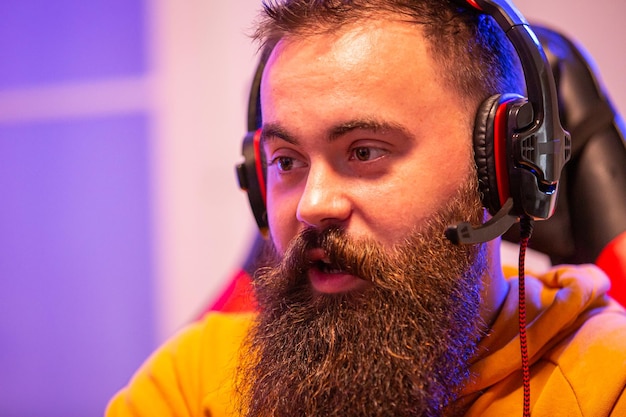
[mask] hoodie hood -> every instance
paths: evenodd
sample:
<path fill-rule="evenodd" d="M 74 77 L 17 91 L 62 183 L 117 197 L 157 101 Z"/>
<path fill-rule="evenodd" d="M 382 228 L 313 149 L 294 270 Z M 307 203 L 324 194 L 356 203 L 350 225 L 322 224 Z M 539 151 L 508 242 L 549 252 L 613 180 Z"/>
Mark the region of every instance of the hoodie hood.
<path fill-rule="evenodd" d="M 604 273 L 593 265 L 583 266 L 561 266 L 550 270 L 540 277 L 525 276 L 527 327 L 528 350 L 531 367 L 547 352 L 554 348 L 577 331 L 583 323 L 598 312 L 605 310 L 601 308 L 613 305 L 615 309 L 621 308 L 605 295 L 611 284 Z M 509 278 L 509 292 L 487 336 L 480 342 L 477 354 L 470 369 L 471 379 L 460 395 L 463 402 L 471 401 L 491 387 L 503 381 L 513 374 L 520 373 L 521 366 L 518 318 L 518 301 L 519 281 L 517 277 Z"/>

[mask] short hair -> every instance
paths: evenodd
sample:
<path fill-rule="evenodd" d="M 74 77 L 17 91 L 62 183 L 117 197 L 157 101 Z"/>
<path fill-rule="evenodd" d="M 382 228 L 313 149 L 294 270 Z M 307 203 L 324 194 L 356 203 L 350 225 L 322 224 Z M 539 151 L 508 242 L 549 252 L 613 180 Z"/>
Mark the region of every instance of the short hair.
<path fill-rule="evenodd" d="M 503 31 L 491 17 L 455 4 L 449 0 L 266 0 L 253 37 L 257 40 L 266 55 L 281 39 L 304 37 L 318 34 L 331 33 L 348 24 L 380 18 L 399 19 L 422 26 L 432 58 L 440 67 L 443 82 L 450 87 L 475 110 L 482 101 L 491 95 L 505 93 L 524 93 L 522 72 L 518 57 Z"/>

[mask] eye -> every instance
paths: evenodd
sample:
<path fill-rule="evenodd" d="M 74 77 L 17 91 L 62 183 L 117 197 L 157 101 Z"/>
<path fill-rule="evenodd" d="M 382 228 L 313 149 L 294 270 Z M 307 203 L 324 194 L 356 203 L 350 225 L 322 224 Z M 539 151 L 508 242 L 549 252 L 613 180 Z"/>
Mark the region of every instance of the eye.
<path fill-rule="evenodd" d="M 270 165 L 274 165 L 281 171 L 288 171 L 292 169 L 294 165 L 294 161 L 293 158 L 287 157 L 279 157 L 274 159 Z"/>
<path fill-rule="evenodd" d="M 288 172 L 296 168 L 303 167 L 305 164 L 297 159 L 292 157 L 286 156 L 277 156 L 269 162 L 268 166 L 273 166 L 277 168 L 281 172 Z"/>
<path fill-rule="evenodd" d="M 380 158 L 384 156 L 388 153 L 386 150 L 380 148 L 364 146 L 360 146 L 352 149 L 351 152 L 350 159 L 359 161 L 364 162 L 371 161 Z"/>

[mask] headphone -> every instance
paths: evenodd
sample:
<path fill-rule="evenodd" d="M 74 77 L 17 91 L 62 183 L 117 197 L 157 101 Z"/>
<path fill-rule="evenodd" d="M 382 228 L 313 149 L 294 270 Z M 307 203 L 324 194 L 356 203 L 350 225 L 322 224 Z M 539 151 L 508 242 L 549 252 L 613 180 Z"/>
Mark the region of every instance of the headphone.
<path fill-rule="evenodd" d="M 545 220 L 554 213 L 561 170 L 571 156 L 571 137 L 560 124 L 556 87 L 550 66 L 537 38 L 520 12 L 507 0 L 454 0 L 461 6 L 470 8 L 493 17 L 513 46 L 520 60 L 525 80 L 527 97 L 509 93 L 497 94 L 488 98 L 480 105 L 476 115 L 473 136 L 474 157 L 476 163 L 482 203 L 493 217 L 483 225 L 473 226 L 465 222 L 450 226 L 445 232 L 446 237 L 454 243 L 476 243 L 488 241 L 500 236 L 522 217 L 534 220 Z M 244 161 L 236 167 L 240 188 L 246 190 L 257 225 L 264 236 L 268 235 L 268 226 L 265 196 L 265 163 L 260 146 L 262 115 L 260 101 L 261 76 L 270 51 L 264 51 L 253 80 L 248 105 L 248 132 L 244 138 L 242 148 Z"/>

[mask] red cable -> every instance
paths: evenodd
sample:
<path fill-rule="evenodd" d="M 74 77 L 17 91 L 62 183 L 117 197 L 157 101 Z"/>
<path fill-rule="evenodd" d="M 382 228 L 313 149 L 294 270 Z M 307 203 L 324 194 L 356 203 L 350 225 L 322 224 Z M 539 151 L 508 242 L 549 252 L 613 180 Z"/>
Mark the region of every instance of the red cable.
<path fill-rule="evenodd" d="M 523 417 L 530 417 L 530 369 L 528 349 L 526 329 L 526 311 L 525 288 L 525 257 L 526 251 L 532 230 L 532 219 L 523 217 L 520 222 L 521 235 L 520 240 L 519 265 L 519 329 L 520 337 L 521 365 L 523 384 Z"/>

